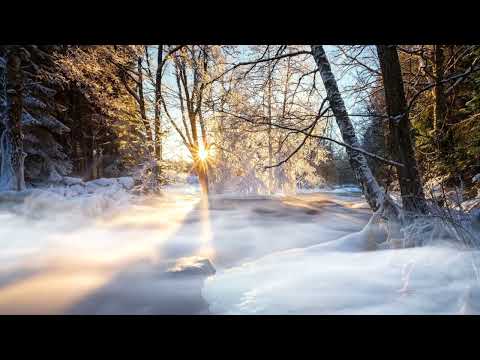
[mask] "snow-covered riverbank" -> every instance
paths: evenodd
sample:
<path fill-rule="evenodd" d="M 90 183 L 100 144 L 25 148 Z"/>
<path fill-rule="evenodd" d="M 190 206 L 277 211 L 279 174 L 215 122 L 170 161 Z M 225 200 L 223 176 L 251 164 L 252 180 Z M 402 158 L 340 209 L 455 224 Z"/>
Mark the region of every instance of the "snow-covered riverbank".
<path fill-rule="evenodd" d="M 480 314 L 480 290 L 479 281 L 473 265 L 478 266 L 480 252 L 463 251 L 447 246 L 429 246 L 417 248 L 375 251 L 358 251 L 355 245 L 363 235 L 356 234 L 328 243 L 300 249 L 294 249 L 269 255 L 263 258 L 219 273 L 207 280 L 203 292 L 212 312 L 223 314 Z"/>

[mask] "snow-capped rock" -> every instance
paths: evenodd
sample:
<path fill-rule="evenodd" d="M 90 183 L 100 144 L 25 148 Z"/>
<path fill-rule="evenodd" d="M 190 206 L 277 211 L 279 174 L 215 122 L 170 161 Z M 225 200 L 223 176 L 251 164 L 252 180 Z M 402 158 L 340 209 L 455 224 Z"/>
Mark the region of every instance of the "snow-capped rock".
<path fill-rule="evenodd" d="M 104 188 L 109 187 L 119 187 L 124 189 L 129 190 L 133 188 L 135 184 L 135 180 L 131 177 L 122 177 L 118 178 L 102 178 L 90 181 L 86 183 L 87 190 L 89 193 L 96 190 L 99 186 Z"/>
<path fill-rule="evenodd" d="M 83 179 L 74 177 L 68 177 L 66 176 L 62 178 L 61 183 L 68 186 L 75 185 L 84 185 Z"/>
<path fill-rule="evenodd" d="M 480 197 L 478 197 L 462 202 L 462 209 L 463 209 L 468 212 L 472 212 L 474 209 L 479 210 L 480 210 Z"/>
<path fill-rule="evenodd" d="M 86 182 L 86 190 L 88 194 L 91 194 L 95 192 L 100 188 L 102 188 L 103 187 L 94 182 L 90 181 L 88 182 Z"/>
<path fill-rule="evenodd" d="M 62 177 L 56 170 L 52 170 L 49 175 L 48 180 L 49 182 L 53 183 L 57 183 L 62 181 Z"/>
<path fill-rule="evenodd" d="M 93 184 L 99 186 L 107 187 L 108 186 L 112 186 L 116 184 L 117 183 L 117 179 L 113 178 L 100 178 L 88 182 L 87 184 Z"/>
<path fill-rule="evenodd" d="M 135 184 L 135 180 L 131 177 L 121 177 L 117 178 L 117 180 L 120 185 L 126 189 L 129 190 L 133 188 Z"/>
<path fill-rule="evenodd" d="M 79 184 L 77 184 L 69 187 L 69 189 L 72 195 L 81 195 L 85 193 L 85 187 Z"/>

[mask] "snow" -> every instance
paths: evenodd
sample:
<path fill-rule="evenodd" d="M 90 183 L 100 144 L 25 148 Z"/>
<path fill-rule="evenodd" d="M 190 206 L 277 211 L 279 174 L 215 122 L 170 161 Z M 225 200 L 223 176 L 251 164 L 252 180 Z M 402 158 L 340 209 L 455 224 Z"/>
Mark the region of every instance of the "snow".
<path fill-rule="evenodd" d="M 465 201 L 461 203 L 461 208 L 468 212 L 469 212 L 475 209 L 480 209 L 480 197 L 478 197 L 468 200 Z"/>
<path fill-rule="evenodd" d="M 82 179 L 73 177 L 68 177 L 66 176 L 62 178 L 61 183 L 68 186 L 73 185 L 77 185 L 84 184 Z"/>
<path fill-rule="evenodd" d="M 0 200 L 0 244 L 0 282 L 9 282 L 0 288 L 0 313 L 91 313 L 100 314 L 123 313 L 133 314 L 156 313 L 201 313 L 203 308 L 200 290 L 204 280 L 191 283 L 189 275 L 173 276 L 172 270 L 181 269 L 183 274 L 199 272 L 205 276 L 214 272 L 205 259 L 218 271 L 256 259 L 273 252 L 325 242 L 361 229 L 368 219 L 369 211 L 362 209 L 350 209 L 348 198 L 338 199 L 339 203 L 327 200 L 327 195 L 312 194 L 291 198 L 243 197 L 232 194 L 212 197 L 209 208 L 205 209 L 198 196 L 198 186 L 187 187 L 171 186 L 160 196 L 134 196 L 117 184 L 104 187 L 97 185 L 94 193 L 89 194 L 82 185 L 54 186 L 47 189 L 31 189 L 20 195 L 10 196 L 10 202 Z M 337 215 L 346 217 L 350 220 L 342 224 L 332 221 Z M 188 294 L 197 299 L 185 298 L 187 289 L 192 289 Z M 74 190 L 82 193 L 73 196 Z"/>
<path fill-rule="evenodd" d="M 219 273 L 207 279 L 203 292 L 212 312 L 222 314 L 446 314 L 469 313 L 480 314 L 480 293 L 479 280 L 476 280 L 472 263 L 479 256 L 479 252 L 463 251 L 445 246 L 433 246 L 405 249 L 374 251 L 363 251 L 358 245 L 365 240 L 363 233 L 356 233 L 324 244 L 272 254 L 260 259 Z"/>
<path fill-rule="evenodd" d="M 107 178 L 101 178 L 85 182 L 79 178 L 65 176 L 63 177 L 58 177 L 57 181 L 58 185 L 51 187 L 51 191 L 62 194 L 62 196 L 77 196 L 102 192 L 113 193 L 124 190 L 132 190 L 135 184 L 135 180 L 131 177 Z"/>
<path fill-rule="evenodd" d="M 24 110 L 22 114 L 22 125 L 26 127 L 44 127 L 58 134 L 63 134 L 70 131 L 70 129 L 60 121 L 55 118 L 51 116 L 46 114 L 32 116 L 28 111 Z"/>
<path fill-rule="evenodd" d="M 105 187 L 110 186 L 114 186 L 118 183 L 117 179 L 113 178 L 100 178 L 88 182 L 87 185 L 90 184 L 97 186 Z"/>
<path fill-rule="evenodd" d="M 117 182 L 123 187 L 128 190 L 130 190 L 134 187 L 135 183 L 134 179 L 131 177 L 119 177 L 121 178 L 117 178 Z"/>
<path fill-rule="evenodd" d="M 375 227 L 365 227 L 371 214 L 363 198 L 354 194 L 334 193 L 312 193 L 293 196 L 247 196 L 239 194 L 212 195 L 208 206 L 200 200 L 198 185 L 168 185 L 160 196 L 133 196 L 128 190 L 134 179 L 107 179 L 85 182 L 73 177 L 54 186 L 17 192 L 0 192 L 0 313 L 99 314 L 217 313 L 222 314 L 401 313 L 478 313 L 478 289 L 472 264 L 477 264 L 477 252 L 469 252 L 439 243 L 419 248 L 375 251 Z"/>
<path fill-rule="evenodd" d="M 374 240 L 379 238 L 380 229 L 372 224 L 360 230 L 317 245 L 277 252 L 255 260 L 219 272 L 207 279 L 202 294 L 209 304 L 211 312 L 219 314 L 480 314 L 480 277 L 478 271 L 480 264 L 480 251 L 465 250 L 443 240 L 430 241 L 427 246 L 404 249 L 381 249 Z M 354 209 L 369 208 L 364 200 L 349 204 L 355 197 L 344 197 L 347 191 L 355 193 L 356 188 L 338 187 L 334 189 L 319 189 L 322 193 L 342 195 L 331 199 L 334 203 Z M 315 232 L 323 235 L 331 225 L 327 222 L 319 223 Z M 334 226 L 341 227 L 347 219 L 336 217 Z"/>

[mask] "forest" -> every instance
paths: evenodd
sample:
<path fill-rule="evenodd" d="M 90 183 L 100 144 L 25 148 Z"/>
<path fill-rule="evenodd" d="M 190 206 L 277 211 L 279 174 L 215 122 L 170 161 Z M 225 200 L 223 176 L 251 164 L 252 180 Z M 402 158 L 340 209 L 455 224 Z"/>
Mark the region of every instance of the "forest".
<path fill-rule="evenodd" d="M 480 314 L 480 278 L 478 261 L 480 242 L 480 45 L 187 45 L 0 45 L 0 245 L 0 313 L 108 314 Z"/>

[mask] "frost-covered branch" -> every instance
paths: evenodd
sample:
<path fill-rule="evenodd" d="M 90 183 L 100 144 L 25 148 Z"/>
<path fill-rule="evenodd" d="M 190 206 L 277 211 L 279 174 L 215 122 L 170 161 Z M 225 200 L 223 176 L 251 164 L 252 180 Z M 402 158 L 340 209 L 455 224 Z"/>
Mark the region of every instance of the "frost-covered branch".
<path fill-rule="evenodd" d="M 262 57 L 258 59 L 250 61 L 240 62 L 234 65 L 222 73 L 218 76 L 206 83 L 207 85 L 212 83 L 218 80 L 228 73 L 232 71 L 241 66 L 251 65 L 255 66 L 261 63 L 268 62 L 285 58 L 292 57 L 300 55 L 311 55 L 311 51 L 296 51 L 289 53 L 283 54 L 271 57 L 265 58 Z"/>
<path fill-rule="evenodd" d="M 246 121 L 255 125 L 263 125 L 267 126 L 270 125 L 277 128 L 290 131 L 294 133 L 300 133 L 310 137 L 319 139 L 329 141 L 341 146 L 360 153 L 367 156 L 390 165 L 403 167 L 401 166 L 405 166 L 401 163 L 391 160 L 385 158 L 367 151 L 359 147 L 355 147 L 330 137 L 323 136 L 310 133 L 306 130 L 310 129 L 311 125 L 310 125 L 304 129 L 300 129 L 294 128 L 279 124 L 267 122 L 259 122 L 238 114 L 234 114 L 224 110 L 219 112 L 221 112 L 227 115 Z"/>

